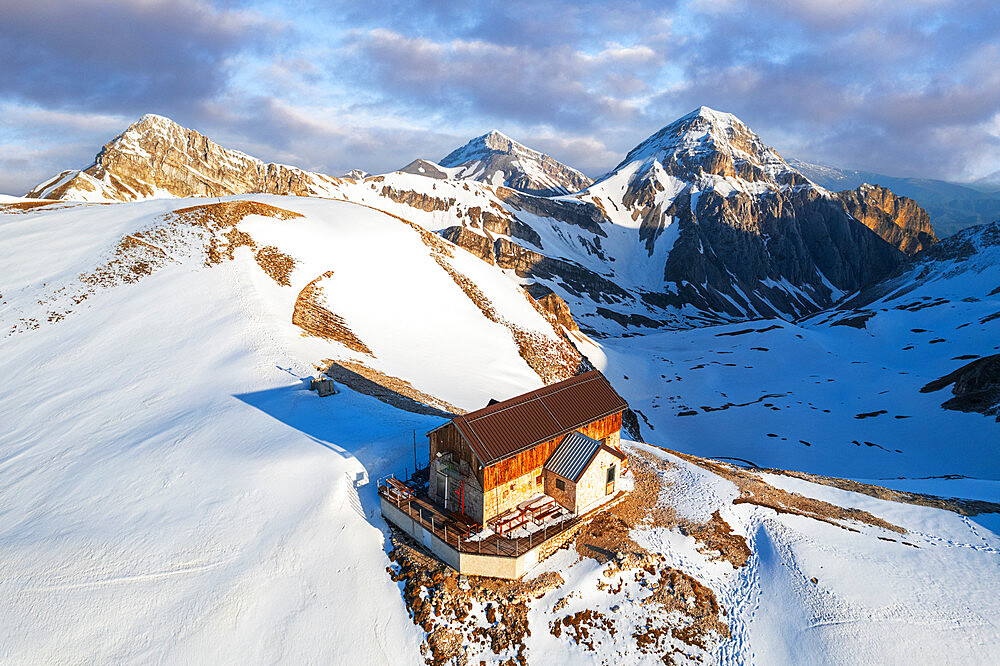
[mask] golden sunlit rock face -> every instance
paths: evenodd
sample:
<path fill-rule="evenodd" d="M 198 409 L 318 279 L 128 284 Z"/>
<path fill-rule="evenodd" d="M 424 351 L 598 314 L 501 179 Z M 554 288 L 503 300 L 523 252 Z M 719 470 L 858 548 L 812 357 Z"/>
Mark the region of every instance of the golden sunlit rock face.
<path fill-rule="evenodd" d="M 908 255 L 912 255 L 937 243 L 938 239 L 930 222 L 928 214 L 914 200 L 896 195 L 887 188 L 865 184 L 855 190 L 842 191 L 836 195 L 851 215 L 898 249 Z"/>
<path fill-rule="evenodd" d="M 78 172 L 64 172 L 59 179 L 41 184 L 26 195 L 33 198 L 72 198 L 74 193 L 88 192 L 101 195 L 104 200 L 132 201 L 160 194 L 182 197 L 193 196 L 224 196 L 247 193 L 317 195 L 339 180 L 285 165 L 263 162 L 240 152 L 223 148 L 198 132 L 184 128 L 169 119 L 147 114 L 102 148 L 92 165 Z"/>

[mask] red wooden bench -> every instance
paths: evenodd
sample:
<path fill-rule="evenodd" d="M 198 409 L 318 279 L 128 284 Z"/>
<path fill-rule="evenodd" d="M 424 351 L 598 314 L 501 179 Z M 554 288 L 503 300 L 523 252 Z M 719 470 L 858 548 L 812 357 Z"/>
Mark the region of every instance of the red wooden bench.
<path fill-rule="evenodd" d="M 553 502 L 551 507 L 550 505 L 534 516 L 534 521 L 539 524 L 546 519 L 559 513 L 561 507 Z"/>
<path fill-rule="evenodd" d="M 411 488 L 401 481 L 391 477 L 386 480 L 387 489 L 391 495 L 401 500 L 408 500 L 414 498 L 414 493 Z"/>

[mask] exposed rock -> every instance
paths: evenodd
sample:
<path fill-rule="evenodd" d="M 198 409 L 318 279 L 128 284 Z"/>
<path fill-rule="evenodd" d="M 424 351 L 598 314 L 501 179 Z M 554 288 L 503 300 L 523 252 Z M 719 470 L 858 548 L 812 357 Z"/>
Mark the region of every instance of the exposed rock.
<path fill-rule="evenodd" d="M 460 226 L 451 226 L 444 229 L 440 232 L 441 236 L 447 240 L 465 249 L 489 264 L 494 264 L 493 242 L 488 238 L 467 228 Z"/>
<path fill-rule="evenodd" d="M 383 186 L 380 193 L 381 195 L 398 203 L 402 203 L 418 209 L 430 212 L 435 211 L 445 211 L 449 210 L 455 205 L 455 198 L 442 199 L 423 193 L 410 190 L 404 191 L 396 190 L 389 186 Z"/>
<path fill-rule="evenodd" d="M 930 224 L 928 214 L 912 199 L 897 196 L 886 188 L 866 184 L 856 189 L 839 192 L 835 195 L 845 206 L 848 213 L 871 229 L 888 242 L 910 256 L 939 242 Z"/>
<path fill-rule="evenodd" d="M 470 207 L 467 212 L 470 218 L 476 222 L 480 222 L 485 230 L 498 235 L 504 235 L 530 242 L 539 249 L 543 249 L 540 236 L 533 228 L 508 214 L 506 217 L 488 211 L 484 211 L 479 207 Z"/>
<path fill-rule="evenodd" d="M 739 316 L 778 316 L 782 314 L 802 315 L 832 305 L 835 299 L 828 283 L 845 292 L 855 291 L 893 272 L 904 256 L 846 213 L 840 205 L 813 189 L 768 192 L 760 197 L 739 193 L 723 196 L 713 191 L 701 192 L 694 211 L 689 196 L 681 195 L 670 212 L 678 217 L 679 235 L 665 265 L 664 278 L 684 301 L 703 309 Z M 783 287 L 783 282 L 798 288 L 797 292 Z"/>
<path fill-rule="evenodd" d="M 442 170 L 439 166 L 430 161 L 419 158 L 398 170 L 403 173 L 407 173 L 425 176 L 436 179 L 448 179 L 448 173 Z"/>
<path fill-rule="evenodd" d="M 923 393 L 938 391 L 951 384 L 954 397 L 941 404 L 946 409 L 967 412 L 975 412 L 990 416 L 996 416 L 996 420 L 1000 423 L 1000 354 L 995 354 L 972 361 L 943 377 L 927 384 L 919 390 Z"/>
<path fill-rule="evenodd" d="M 333 276 L 333 271 L 329 271 L 315 279 L 302 289 L 296 300 L 293 311 L 292 323 L 302 329 L 305 334 L 339 342 L 348 348 L 367 355 L 373 355 L 369 347 L 354 334 L 341 316 L 329 310 L 323 297 L 322 282 Z"/>
<path fill-rule="evenodd" d="M 572 331 L 580 331 L 573 317 L 569 307 L 558 295 L 550 291 L 548 294 L 536 300 L 539 305 L 554 318 L 557 323 Z"/>
<path fill-rule="evenodd" d="M 590 202 L 581 202 L 551 199 L 528 195 L 503 187 L 498 187 L 495 192 L 499 198 L 517 209 L 543 217 L 553 218 L 559 221 L 578 226 L 599 236 L 606 237 L 606 233 L 601 227 L 601 223 L 606 220 L 600 208 Z"/>
<path fill-rule="evenodd" d="M 450 418 L 465 411 L 429 394 L 418 390 L 405 380 L 379 371 L 360 363 L 343 360 L 326 359 L 316 368 L 326 376 L 350 388 L 354 391 L 370 396 L 399 409 L 414 413 Z"/>
<path fill-rule="evenodd" d="M 502 268 L 514 270 L 519 277 L 530 277 L 547 280 L 557 280 L 570 292 L 578 296 L 586 295 L 593 300 L 610 303 L 626 300 L 633 300 L 629 292 L 613 282 L 577 264 L 560 259 L 553 259 L 515 244 L 503 238 L 499 238 L 494 241 L 494 253 L 496 264 Z"/>
<path fill-rule="evenodd" d="M 197 196 L 215 197 L 246 193 L 314 195 L 326 192 L 338 179 L 279 164 L 268 164 L 240 152 L 223 148 L 198 132 L 187 129 L 162 116 L 146 115 L 104 146 L 90 166 L 80 171 L 66 171 L 33 189 L 25 196 L 37 198 L 127 201 L 147 198 L 164 193 L 178 197 Z"/>
<path fill-rule="evenodd" d="M 277 283 L 281 286 L 291 286 L 290 275 L 296 263 L 294 259 L 288 255 L 283 253 L 275 246 L 265 246 L 256 253 L 255 259 L 260 267 Z"/>
<path fill-rule="evenodd" d="M 632 313 L 624 314 L 604 307 L 598 306 L 595 314 L 615 321 L 624 327 L 660 328 L 664 323 L 636 313 Z"/>
<path fill-rule="evenodd" d="M 843 507 L 821 500 L 780 489 L 768 483 L 758 474 L 729 464 L 664 449 L 669 452 L 733 482 L 740 491 L 740 496 L 733 500 L 734 504 L 747 503 L 770 508 L 777 512 L 806 517 L 830 524 L 843 529 L 857 531 L 850 523 L 862 523 L 905 535 L 905 529 L 861 509 Z"/>

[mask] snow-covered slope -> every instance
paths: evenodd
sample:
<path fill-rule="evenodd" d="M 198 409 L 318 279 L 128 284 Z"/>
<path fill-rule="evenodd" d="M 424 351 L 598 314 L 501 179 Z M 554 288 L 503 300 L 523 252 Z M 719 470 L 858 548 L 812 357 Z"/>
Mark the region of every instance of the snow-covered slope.
<path fill-rule="evenodd" d="M 778 467 L 893 484 L 893 480 L 957 475 L 995 484 L 1000 477 L 1000 456 L 996 448 L 997 424 L 991 416 L 945 409 L 940 405 L 952 396 L 951 386 L 938 391 L 922 391 L 924 387 L 973 361 L 1000 353 L 1000 235 L 995 224 L 965 231 L 926 251 L 894 277 L 836 308 L 793 323 L 771 319 L 603 342 L 613 382 L 617 380 L 633 408 L 641 412 L 645 434 L 653 440 L 668 440 L 678 450 L 710 456 L 738 458 L 766 467 Z M 938 492 L 960 494 L 965 481 L 955 480 L 938 487 Z"/>
<path fill-rule="evenodd" d="M 412 441 L 441 419 L 400 410 L 349 389 L 321 401 L 302 381 L 331 358 L 352 371 L 382 381 L 402 404 L 426 392 L 468 410 L 542 385 L 542 379 L 521 354 L 562 342 L 551 323 L 512 282 L 456 247 L 442 250 L 407 222 L 359 205 L 325 200 L 259 196 L 203 205 L 205 200 L 163 200 L 112 206 L 54 202 L 0 213 L 2 354 L 4 431 L 0 437 L 0 485 L 7 500 L 0 509 L 0 636 L 0 659 L 7 662 L 273 661 L 379 663 L 416 661 L 419 638 L 388 575 L 373 493 L 360 489 L 373 477 L 413 465 Z M 292 324 L 302 303 L 312 306 L 313 319 Z M 460 278 L 475 281 L 477 301 L 460 286 Z"/>
<path fill-rule="evenodd" d="M 239 196 L 222 201 L 158 199 L 117 205 L 16 201 L 0 211 L 1 404 L 7 425 L 0 437 L 0 623 L 0 659 L 9 662 L 212 662 L 422 663 L 426 633 L 412 622 L 385 552 L 388 529 L 378 514 L 372 479 L 412 466 L 414 435 L 425 457 L 423 433 L 442 422 L 439 409 L 472 408 L 542 385 L 544 374 L 568 371 L 564 331 L 526 299 L 515 271 L 485 261 L 427 231 L 460 220 L 454 211 L 379 192 L 423 177 L 404 174 L 358 182 L 339 194 L 375 196 L 395 207 L 383 213 L 369 204 L 303 197 Z M 683 525 L 652 512 L 625 531 L 649 556 L 655 577 L 623 560 L 609 576 L 598 559 L 563 550 L 545 565 L 563 580 L 529 605 L 528 661 L 705 660 L 723 663 L 947 659 L 982 662 L 998 651 L 997 528 L 989 518 L 891 502 L 771 474 L 768 485 L 869 512 L 877 521 L 821 520 L 735 500 L 744 492 L 733 472 L 636 446 L 663 459 L 662 505 L 692 521 Z M 873 361 L 903 342 L 818 320 L 732 336 L 747 324 L 627 338 L 572 338 L 639 411 L 645 439 L 684 451 L 747 458 L 763 464 L 868 478 L 899 469 L 901 474 L 963 473 L 959 452 L 921 441 L 892 440 L 904 454 L 844 444 L 825 431 L 870 438 L 894 412 L 858 420 L 852 413 L 865 400 L 886 400 Z M 907 434 L 962 430 L 968 459 L 979 456 L 979 481 L 959 480 L 956 494 L 996 500 L 996 461 L 986 446 L 996 426 L 990 417 L 941 410 L 935 394 L 909 395 L 922 380 L 950 370 L 938 350 L 986 353 L 994 320 L 961 329 L 965 338 L 925 345 L 937 355 L 925 362 L 895 351 L 888 361 L 919 376 L 884 380 L 906 406 L 928 410 Z M 685 593 L 656 582 L 691 578 L 710 591 L 720 605 L 704 619 L 730 636 L 711 634 L 701 648 L 684 642 L 689 616 L 666 603 Z M 760 403 L 680 417 L 658 398 L 666 389 L 694 407 L 757 399 L 760 390 L 801 390 L 783 416 Z M 697 535 L 715 510 L 749 549 L 743 565 L 718 560 Z M 882 311 L 890 338 L 925 317 L 940 335 L 950 307 Z M 575 641 L 563 618 L 589 608 L 614 616 L 620 630 L 592 629 L 591 640 Z M 458 210 L 496 211 L 491 188 L 438 183 L 437 197 L 466 196 Z M 302 380 L 333 361 L 347 382 L 335 396 L 319 399 Z M 996 297 L 974 291 L 994 279 L 996 262 L 972 259 L 980 277 L 957 308 L 994 309 Z M 553 219 L 526 214 L 546 248 L 572 243 Z M 767 353 L 752 349 L 774 334 L 783 343 Z M 645 630 L 650 617 L 672 633 L 658 638 Z M 759 441 L 756 430 L 781 425 L 780 437 Z M 947 283 L 956 296 L 966 280 L 956 271 Z M 469 622 L 489 617 L 483 605 L 471 605 Z M 706 355 L 703 369 L 687 365 L 688 355 Z M 808 427 L 812 447 L 790 440 Z M 483 656 L 496 663 L 513 655 L 488 650 Z M 825 364 L 816 379 L 808 363 Z"/>

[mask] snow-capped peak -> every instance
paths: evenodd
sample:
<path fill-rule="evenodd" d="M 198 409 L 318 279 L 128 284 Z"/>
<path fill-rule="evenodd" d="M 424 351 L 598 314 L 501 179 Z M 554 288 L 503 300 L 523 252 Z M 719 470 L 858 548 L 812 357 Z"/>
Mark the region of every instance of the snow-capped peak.
<path fill-rule="evenodd" d="M 693 182 L 705 176 L 735 177 L 749 182 L 764 182 L 776 185 L 802 184 L 806 181 L 786 163 L 777 152 L 763 143 L 759 136 L 733 114 L 702 106 L 666 126 L 632 149 L 612 173 L 616 173 L 628 167 L 635 173 L 648 173 L 657 164 L 667 173 L 687 182 Z"/>
<path fill-rule="evenodd" d="M 174 121 L 166 116 L 150 113 L 148 113 L 141 116 L 137 124 L 160 124 L 170 126 L 179 125 Z"/>
<path fill-rule="evenodd" d="M 497 130 L 493 130 L 471 140 L 466 144 L 447 155 L 439 164 L 443 167 L 460 169 L 456 177 L 481 181 L 543 195 L 564 194 L 577 191 L 589 185 L 591 180 L 580 172 L 557 161 L 549 156 L 525 146 Z"/>
<path fill-rule="evenodd" d="M 537 159 L 545 157 L 542 153 L 528 148 L 495 129 L 487 133 L 472 139 L 463 146 L 453 151 L 440 161 L 440 165 L 448 167 L 458 166 L 472 159 L 480 159 L 496 152 L 522 155 Z"/>

